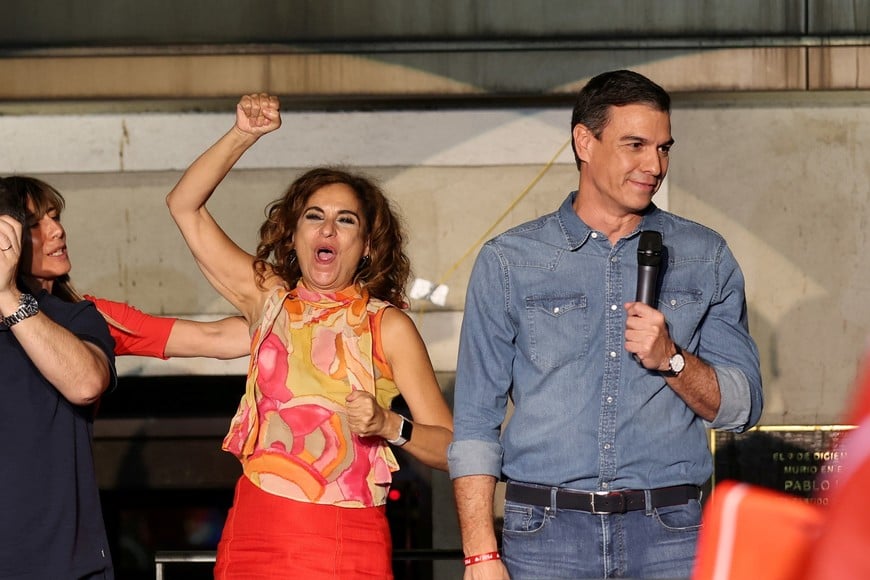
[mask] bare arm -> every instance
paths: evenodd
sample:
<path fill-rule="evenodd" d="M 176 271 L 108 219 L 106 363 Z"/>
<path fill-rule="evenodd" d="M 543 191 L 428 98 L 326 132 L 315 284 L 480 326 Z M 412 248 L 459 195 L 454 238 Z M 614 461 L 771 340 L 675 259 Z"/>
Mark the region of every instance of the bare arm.
<path fill-rule="evenodd" d="M 411 412 L 414 425 L 412 439 L 401 448 L 426 465 L 438 469 L 447 471 L 447 448 L 452 438 L 452 416 L 438 384 L 425 346 L 413 322 L 406 314 L 395 308 L 389 308 L 384 312 L 382 322 L 382 341 L 387 360 L 393 372 L 393 378 Z M 377 435 L 385 439 L 395 439 L 399 433 L 401 418 L 397 413 L 368 404 L 364 410 L 358 413 L 356 408 L 366 397 L 357 391 L 349 397 L 348 415 L 352 430 L 356 424 L 365 436 Z"/>
<path fill-rule="evenodd" d="M 684 351 L 682 352 L 687 365 L 678 377 L 665 376 L 666 381 L 672 390 L 677 393 L 690 408 L 699 416 L 708 421 L 713 421 L 718 413 L 721 401 L 718 379 L 713 368 L 691 353 Z M 672 342 L 671 348 L 665 356 L 663 366 L 657 369 L 661 371 L 669 370 L 668 359 L 677 352 Z"/>
<path fill-rule="evenodd" d="M 664 314 L 640 302 L 627 303 L 626 349 L 637 356 L 645 368 L 662 372 L 669 370 L 669 359 L 677 350 L 668 332 Z M 719 410 L 721 397 L 718 380 L 714 369 L 693 354 L 682 351 L 687 365 L 678 377 L 665 376 L 667 383 L 697 415 L 708 421 L 715 419 Z"/>
<path fill-rule="evenodd" d="M 244 96 L 237 105 L 235 126 L 199 157 L 187 170 L 166 199 L 170 212 L 204 275 L 219 293 L 243 313 L 248 321 L 255 319 L 265 295 L 256 285 L 253 272 L 253 256 L 244 251 L 230 239 L 213 218 L 205 206 L 215 189 L 245 152 L 263 135 L 280 127 L 279 103 L 277 97 L 261 94 Z"/>
<path fill-rule="evenodd" d="M 251 341 L 245 319 L 239 316 L 226 318 L 211 322 L 201 322 L 183 319 L 178 319 L 173 326 L 165 350 L 165 356 L 170 357 L 207 357 L 219 359 L 232 359 L 241 357 L 249 354 Z"/>
<path fill-rule="evenodd" d="M 437 382 L 427 350 L 412 320 L 404 312 L 391 307 L 383 314 L 382 329 L 382 340 L 385 353 L 396 383 L 412 415 L 414 423 L 413 438 L 402 448 L 428 466 L 447 471 L 447 449 L 452 439 L 452 416 Z M 390 439 L 397 437 L 401 421 L 396 413 L 390 411 L 383 436 Z"/>
<path fill-rule="evenodd" d="M 493 499 L 496 482 L 495 477 L 484 475 L 472 475 L 457 478 L 453 480 L 455 498 L 462 539 L 463 551 L 466 557 L 497 551 L 498 547 L 494 526 L 493 507 Z M 501 561 L 491 560 L 466 567 L 464 580 L 509 579 L 507 569 Z"/>
<path fill-rule="evenodd" d="M 70 402 L 77 405 L 85 405 L 95 402 L 108 387 L 112 376 L 107 357 L 97 346 L 82 340 L 66 329 L 56 323 L 43 313 L 39 313 L 12 326 L 10 330 L 27 355 L 42 375 Z M 15 274 L 21 251 L 21 224 L 5 216 L 0 216 L 0 247 L 10 246 L 0 253 L 0 316 L 9 316 L 18 309 L 21 293 L 15 285 Z"/>
<path fill-rule="evenodd" d="M 87 405 L 95 402 L 109 386 L 111 378 L 107 357 L 97 346 L 80 339 L 42 313 L 14 325 L 11 329 L 17 340 L 41 374 L 70 402 L 77 405 Z M 15 308 L 7 309 L 8 300 L 4 298 L 0 309 L 4 316 L 14 312 Z"/>
<path fill-rule="evenodd" d="M 206 322 L 150 315 L 126 303 L 114 301 L 85 294 L 86 299 L 92 301 L 109 324 L 109 330 L 115 342 L 115 354 L 157 357 L 161 358 L 180 357 L 206 357 L 222 359 L 238 358 L 249 353 L 250 338 L 245 320 L 237 316 Z"/>

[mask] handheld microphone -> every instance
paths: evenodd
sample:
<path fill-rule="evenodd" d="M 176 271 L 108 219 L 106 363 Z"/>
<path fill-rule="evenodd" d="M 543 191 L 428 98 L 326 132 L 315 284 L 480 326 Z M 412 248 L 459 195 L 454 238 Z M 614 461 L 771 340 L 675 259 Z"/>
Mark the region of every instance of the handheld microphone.
<path fill-rule="evenodd" d="M 661 232 L 650 230 L 641 232 L 639 240 L 637 254 L 638 266 L 636 300 L 655 308 L 656 304 L 657 283 L 662 252 L 662 237 Z"/>

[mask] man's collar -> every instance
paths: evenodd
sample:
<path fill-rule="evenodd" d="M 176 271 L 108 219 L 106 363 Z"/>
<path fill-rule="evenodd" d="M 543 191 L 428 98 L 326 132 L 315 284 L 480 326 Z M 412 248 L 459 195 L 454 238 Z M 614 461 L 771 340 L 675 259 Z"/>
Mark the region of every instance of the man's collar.
<path fill-rule="evenodd" d="M 579 191 L 573 191 L 565 199 L 557 212 L 558 220 L 564 236 L 567 249 L 573 251 L 583 246 L 594 231 L 576 214 L 573 204 Z M 654 203 L 650 204 L 643 213 L 640 221 L 634 231 L 625 237 L 630 238 L 647 229 L 659 229 L 661 211 Z"/>

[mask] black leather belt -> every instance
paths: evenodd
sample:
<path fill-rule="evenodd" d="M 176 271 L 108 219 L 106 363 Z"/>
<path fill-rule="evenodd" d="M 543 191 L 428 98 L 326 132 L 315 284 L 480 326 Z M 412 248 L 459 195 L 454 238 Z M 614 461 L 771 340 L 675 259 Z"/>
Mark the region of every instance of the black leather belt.
<path fill-rule="evenodd" d="M 644 490 L 625 490 L 593 493 L 558 488 L 556 492 L 556 508 L 582 511 L 597 514 L 612 514 L 645 509 L 646 505 Z M 651 502 L 653 508 L 685 504 L 691 500 L 700 498 L 701 492 L 699 487 L 690 485 L 680 485 L 649 490 Z M 514 482 L 508 482 L 506 490 L 506 499 L 515 502 L 545 507 L 551 506 L 551 488 L 526 485 Z"/>

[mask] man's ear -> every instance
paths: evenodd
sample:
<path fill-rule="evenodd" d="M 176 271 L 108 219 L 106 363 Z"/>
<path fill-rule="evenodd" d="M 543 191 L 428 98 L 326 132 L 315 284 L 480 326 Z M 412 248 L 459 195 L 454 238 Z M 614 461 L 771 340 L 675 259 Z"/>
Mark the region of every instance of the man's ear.
<path fill-rule="evenodd" d="M 574 148 L 580 160 L 584 162 L 589 162 L 589 148 L 590 144 L 595 138 L 591 131 L 584 125 L 578 123 L 573 130 L 573 134 Z"/>

